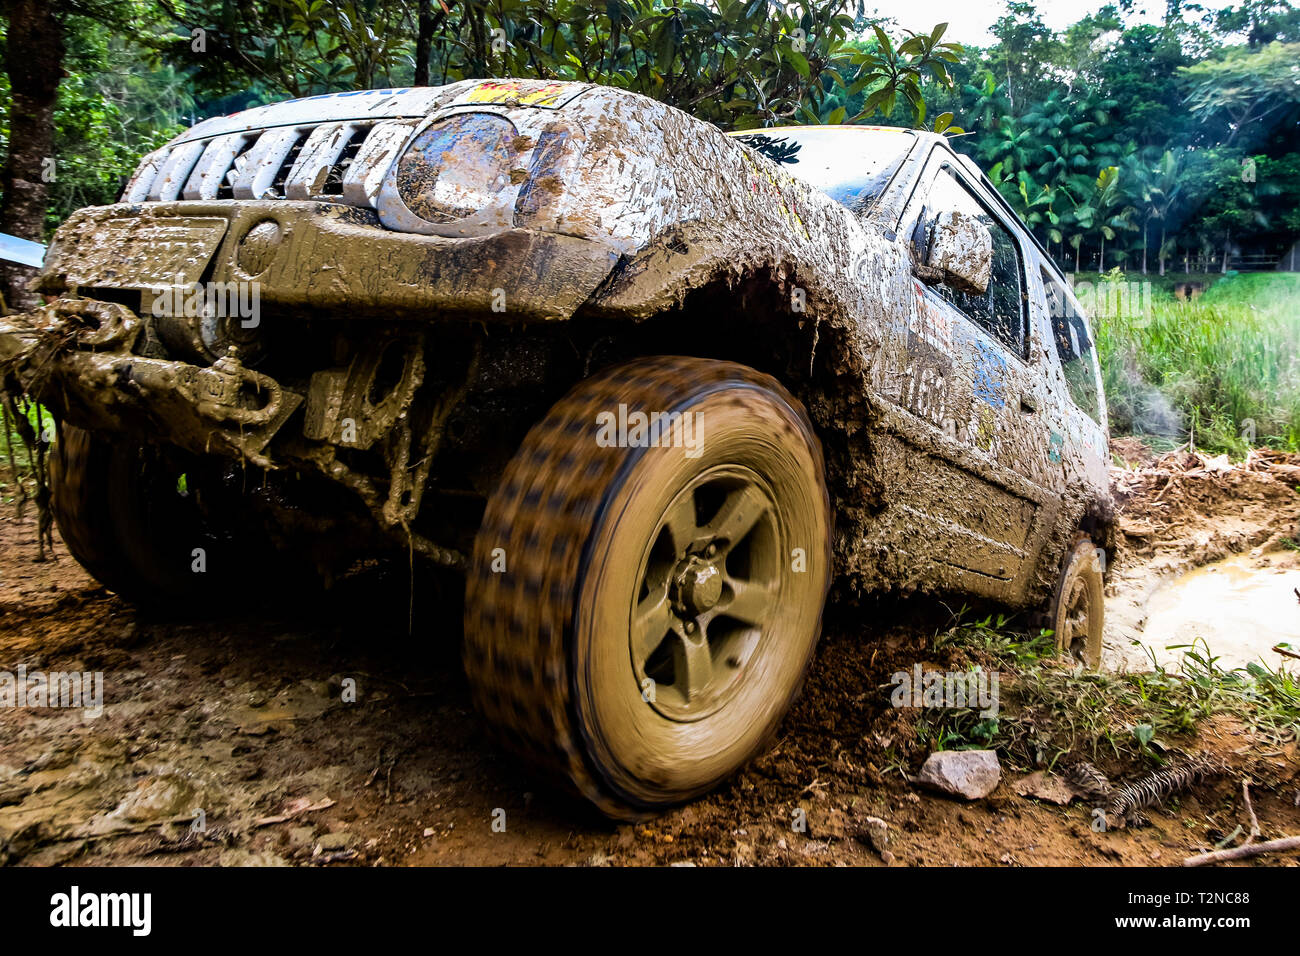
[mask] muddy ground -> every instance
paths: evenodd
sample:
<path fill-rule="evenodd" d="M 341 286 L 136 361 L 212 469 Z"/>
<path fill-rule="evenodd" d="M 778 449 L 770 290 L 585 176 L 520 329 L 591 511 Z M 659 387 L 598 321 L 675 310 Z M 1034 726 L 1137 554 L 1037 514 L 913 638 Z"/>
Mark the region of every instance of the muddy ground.
<path fill-rule="evenodd" d="M 95 584 L 58 545 L 56 561 L 37 562 L 34 520 L 0 519 L 0 669 L 103 671 L 104 715 L 88 720 L 77 710 L 0 708 L 0 862 L 16 865 L 426 865 L 431 864 L 1165 865 L 1208 847 L 1246 821 L 1239 776 L 1250 772 L 1263 840 L 1300 832 L 1300 776 L 1295 745 L 1262 749 L 1238 724 L 1217 718 L 1186 744 L 1222 756 L 1235 770 L 1152 813 L 1148 827 L 1093 833 L 1088 805 L 1058 806 L 1016 796 L 1014 784 L 1029 768 L 1004 767 L 1003 783 L 989 799 L 966 804 L 916 790 L 904 779 L 924 758 L 911 726 L 916 713 L 888 707 L 889 674 L 935 658 L 928 643 L 950 612 L 935 600 L 832 609 L 814 669 L 776 747 L 714 795 L 645 824 L 611 825 L 557 794 L 489 742 L 471 706 L 458 658 L 460 608 L 452 590 L 421 584 L 412 626 L 404 569 L 371 568 L 351 576 L 315 605 L 241 616 L 223 608 L 195 608 L 187 620 L 147 618 Z M 1169 577 L 1233 553 L 1279 554 L 1287 537 L 1300 534 L 1300 482 L 1272 472 L 1190 477 L 1169 488 L 1115 471 L 1124 499 L 1124 548 L 1112 581 L 1111 666 L 1136 666 L 1129 641 L 1140 639 L 1146 600 Z M 1298 865 L 1294 855 L 1262 858 L 1246 865 Z M 806 833 L 791 826 L 799 807 L 808 815 Z M 342 702 L 347 681 L 356 681 L 356 702 Z"/>

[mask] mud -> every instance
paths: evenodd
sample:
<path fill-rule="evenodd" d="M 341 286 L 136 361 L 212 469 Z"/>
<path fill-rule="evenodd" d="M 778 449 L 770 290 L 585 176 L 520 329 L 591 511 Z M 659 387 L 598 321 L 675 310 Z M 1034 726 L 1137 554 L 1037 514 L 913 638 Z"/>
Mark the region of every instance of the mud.
<path fill-rule="evenodd" d="M 1275 668 L 1287 658 L 1272 649 L 1280 645 L 1293 649 L 1300 645 L 1300 553 L 1282 548 L 1267 552 L 1262 549 L 1214 563 L 1182 575 L 1154 591 L 1149 599 L 1142 641 L 1162 664 L 1175 668 L 1182 656 L 1178 648 L 1203 643 L 1199 651 L 1213 654 L 1224 668 L 1243 668 L 1256 661 Z"/>
<path fill-rule="evenodd" d="M 715 794 L 644 824 L 614 826 L 548 788 L 488 742 L 459 668 L 457 589 L 425 589 L 409 634 L 404 569 L 364 568 L 340 582 L 324 606 L 285 609 L 283 617 L 218 616 L 213 608 L 181 620 L 143 617 L 88 578 L 59 545 L 57 561 L 36 562 L 35 523 L 0 520 L 0 668 L 99 669 L 105 676 L 104 715 L 89 721 L 70 711 L 0 708 L 0 854 L 9 864 L 452 865 L 1172 865 L 1228 835 L 1243 818 L 1235 775 L 1199 787 L 1140 829 L 1094 834 L 1087 806 L 1061 807 L 1016 796 L 1015 785 L 1029 768 L 1004 767 L 1003 783 L 988 800 L 966 805 L 915 790 L 902 779 L 925 759 L 906 712 L 888 707 L 889 674 L 922 659 L 944 667 L 963 664 L 929 645 L 949 611 L 929 600 L 885 602 L 865 614 L 835 605 L 803 693 L 770 751 Z M 1117 599 L 1218 550 L 1270 538 L 1297 516 L 1273 479 L 1240 479 L 1240 496 L 1196 495 L 1164 510 L 1148 496 L 1126 500 L 1123 574 L 1114 576 Z M 1293 748 L 1254 754 L 1240 727 L 1215 719 L 1193 745 L 1272 781 L 1252 791 L 1265 839 L 1300 832 L 1300 766 Z M 1232 517 L 1233 528 L 1214 542 L 1199 536 Z M 1294 865 L 1294 857 L 1264 857 L 1250 865 Z M 796 808 L 807 813 L 806 833 L 791 828 Z M 347 679 L 356 680 L 356 703 L 341 701 Z M 195 809 L 203 809 L 205 832 L 192 832 Z M 1151 513 L 1173 509 L 1179 517 L 1158 523 Z"/>
<path fill-rule="evenodd" d="M 1286 583 L 1300 567 L 1299 554 L 1291 548 L 1300 531 L 1300 456 L 1255 453 L 1245 466 L 1176 451 L 1158 461 L 1134 442 L 1116 441 L 1113 450 L 1130 467 L 1111 469 L 1121 520 L 1116 564 L 1108 579 L 1105 664 L 1118 669 L 1143 670 L 1150 667 L 1153 653 L 1163 663 L 1176 663 L 1184 652 L 1167 646 L 1191 644 L 1199 638 L 1226 668 L 1260 660 L 1273 668 L 1289 659 L 1270 650 L 1279 640 L 1300 643 L 1300 604 Z M 1245 593 L 1236 589 L 1244 572 L 1250 576 Z"/>

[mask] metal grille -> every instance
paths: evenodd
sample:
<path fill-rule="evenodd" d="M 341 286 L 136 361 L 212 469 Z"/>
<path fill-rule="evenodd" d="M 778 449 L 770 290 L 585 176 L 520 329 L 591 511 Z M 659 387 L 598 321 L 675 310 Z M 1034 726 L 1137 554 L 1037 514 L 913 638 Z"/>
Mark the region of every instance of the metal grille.
<path fill-rule="evenodd" d="M 145 157 L 125 189 L 122 202 L 190 200 L 255 199 L 325 200 L 372 208 L 384 175 L 409 138 L 418 120 L 398 120 L 372 123 L 341 122 L 230 133 L 161 149 Z"/>

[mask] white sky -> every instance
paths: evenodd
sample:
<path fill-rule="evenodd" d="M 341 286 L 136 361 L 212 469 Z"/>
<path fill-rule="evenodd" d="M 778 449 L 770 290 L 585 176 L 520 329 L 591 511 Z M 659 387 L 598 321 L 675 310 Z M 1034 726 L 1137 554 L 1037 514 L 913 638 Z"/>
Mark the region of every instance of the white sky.
<path fill-rule="evenodd" d="M 893 18 L 901 27 L 917 32 L 928 31 L 936 24 L 947 21 L 950 25 L 944 39 L 982 46 L 988 46 L 994 41 L 988 29 L 1005 12 L 1006 4 L 1000 0 L 882 0 L 864 0 L 868 14 L 874 8 L 879 15 Z M 1105 0 L 1037 0 L 1036 6 L 1044 23 L 1057 32 L 1107 4 Z M 1164 0 L 1139 0 L 1127 21 L 1131 23 L 1145 22 L 1154 24 L 1162 21 L 1165 9 Z M 1206 9 L 1218 9 L 1232 4 L 1226 0 L 1200 0 Z"/>

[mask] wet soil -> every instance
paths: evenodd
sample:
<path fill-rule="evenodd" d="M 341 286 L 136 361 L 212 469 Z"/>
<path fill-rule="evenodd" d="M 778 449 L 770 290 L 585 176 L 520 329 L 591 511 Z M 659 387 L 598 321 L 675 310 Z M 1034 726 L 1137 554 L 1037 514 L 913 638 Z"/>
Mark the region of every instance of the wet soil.
<path fill-rule="evenodd" d="M 1004 768 L 1003 783 L 989 799 L 966 804 L 914 789 L 904 779 L 926 756 L 911 727 L 916 713 L 888 707 L 890 674 L 919 662 L 946 663 L 929 642 L 950 611 L 932 599 L 832 610 L 812 673 L 774 748 L 712 796 L 646 823 L 614 826 L 556 793 L 490 743 L 471 705 L 458 658 L 460 608 L 452 589 L 422 588 L 412 621 L 402 569 L 371 568 L 344 580 L 322 602 L 240 615 L 206 607 L 183 619 L 150 618 L 96 585 L 58 545 L 56 561 L 37 562 L 33 521 L 0 520 L 0 669 L 103 671 L 105 711 L 96 719 L 75 710 L 0 707 L 0 861 L 14 865 L 640 865 L 1171 865 L 1225 837 L 1244 819 L 1234 775 L 1203 785 L 1138 829 L 1095 833 L 1086 805 L 1057 806 L 1017 796 L 1013 785 L 1028 768 Z M 1251 477 L 1237 502 L 1220 495 L 1176 499 L 1172 508 L 1128 498 L 1124 547 L 1111 601 L 1147 593 L 1157 580 L 1231 553 L 1263 546 L 1300 519 L 1300 495 L 1287 496 Z M 1294 744 L 1287 750 L 1251 755 L 1272 780 L 1252 793 L 1265 839 L 1300 832 L 1300 782 Z M 1253 745 L 1240 726 L 1215 719 L 1194 744 L 1239 765 Z M 1246 865 L 1298 865 L 1295 854 L 1262 858 Z"/>
<path fill-rule="evenodd" d="M 1158 462 L 1136 442 L 1125 440 L 1112 442 L 1112 452 L 1129 467 L 1111 469 L 1121 520 L 1119 556 L 1108 581 L 1105 664 L 1116 669 L 1145 670 L 1153 660 L 1176 667 L 1187 645 L 1197 644 L 1198 653 L 1220 656 L 1219 665 L 1230 669 L 1257 660 L 1272 668 L 1294 660 L 1271 649 L 1279 643 L 1300 647 L 1300 600 L 1294 590 L 1300 579 L 1300 456 L 1274 456 L 1231 467 L 1218 458 L 1207 463 L 1176 452 Z"/>

